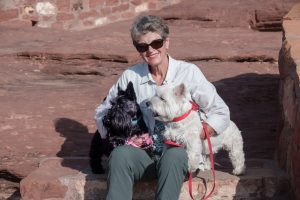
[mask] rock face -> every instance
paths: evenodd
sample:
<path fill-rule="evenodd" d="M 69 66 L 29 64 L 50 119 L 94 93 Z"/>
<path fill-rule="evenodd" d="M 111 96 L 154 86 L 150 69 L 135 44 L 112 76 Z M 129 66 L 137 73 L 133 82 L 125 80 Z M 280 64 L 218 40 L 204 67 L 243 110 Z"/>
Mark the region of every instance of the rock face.
<path fill-rule="evenodd" d="M 54 29 L 44 29 L 37 27 L 20 26 L 20 24 L 0 25 L 0 131 L 1 135 L 0 146 L 0 191 L 7 191 L 11 193 L 1 195 L 10 198 L 18 198 L 18 185 L 21 180 L 38 169 L 40 161 L 48 157 L 87 157 L 90 141 L 96 129 L 93 118 L 95 108 L 102 100 L 111 86 L 127 67 L 139 61 L 139 56 L 131 44 L 129 31 L 131 20 L 111 24 L 93 29 L 78 32 Z M 262 7 L 262 1 L 247 1 L 229 0 L 225 2 L 220 0 L 208 1 L 183 1 L 177 5 L 171 6 L 161 11 L 151 13 L 163 16 L 167 21 L 171 30 L 171 42 L 170 55 L 177 59 L 183 59 L 197 64 L 207 77 L 215 86 L 230 108 L 232 118 L 242 131 L 245 144 L 246 159 L 254 158 L 261 159 L 274 159 L 274 155 L 279 121 L 278 90 L 280 80 L 277 62 L 282 37 L 280 32 L 259 32 L 248 28 L 250 22 L 246 22 L 245 9 L 249 7 L 249 13 Z M 276 11 L 281 1 L 264 1 L 269 9 Z M 63 187 L 56 191 L 59 199 L 67 190 Z M 221 152 L 217 157 L 217 161 L 228 156 Z M 232 14 L 230 5 L 235 5 L 234 17 L 230 16 Z M 190 12 L 181 12 L 184 7 L 189 7 Z M 292 5 L 293 1 L 285 1 L 285 5 Z M 205 16 L 214 20 L 202 20 Z M 221 10 L 222 5 L 224 9 L 223 16 Z M 282 137 L 283 143 L 287 137 Z"/>
<path fill-rule="evenodd" d="M 136 15 L 149 10 L 156 10 L 166 6 L 178 3 L 181 0 L 130 0 L 126 1 L 116 0 L 108 0 L 104 1 L 94 0 L 61 0 L 57 1 L 37 0 L 26 0 L 18 1 L 2 0 L 0 3 L 0 22 L 11 23 L 17 23 L 29 26 L 35 26 L 47 28 L 51 27 L 53 28 L 64 29 L 81 30 L 93 28 L 102 25 L 122 20 L 129 19 Z"/>
<path fill-rule="evenodd" d="M 264 31 L 281 31 L 282 16 L 287 13 L 290 9 L 297 2 L 296 0 L 290 1 L 257 0 L 249 0 L 246 2 L 242 0 L 232 0 L 228 1 L 212 0 L 209 1 L 205 0 L 188 0 L 160 10 L 159 14 L 165 18 L 174 20 L 179 19 L 191 21 L 198 21 L 205 27 L 214 27 L 218 28 L 225 27 L 243 27 L 248 28 L 250 27 L 255 30 Z"/>
<path fill-rule="evenodd" d="M 278 149 L 277 151 L 279 162 L 286 170 L 290 174 L 292 186 L 295 194 L 295 199 L 300 199 L 300 191 L 299 187 L 300 183 L 300 141 L 300 90 L 299 85 L 300 63 L 300 38 L 299 40 L 300 32 L 300 4 L 296 4 L 292 9 L 284 18 L 283 25 L 284 30 L 282 47 L 279 56 L 280 84 L 280 89 L 279 93 L 280 99 L 282 122 L 281 120 L 280 134 L 278 142 Z"/>
<path fill-rule="evenodd" d="M 38 169 L 22 180 L 21 185 L 22 200 L 58 199 L 71 200 L 81 200 L 88 199 L 92 200 L 101 199 L 105 199 L 106 182 L 105 175 L 92 175 L 88 166 L 88 160 L 85 158 L 49 158 L 43 161 Z M 280 198 L 285 198 L 284 194 L 289 190 L 289 181 L 288 176 L 277 167 L 274 161 L 249 159 L 247 162 L 248 167 L 247 172 L 244 176 L 238 177 L 228 174 L 229 168 L 223 167 L 222 171 L 217 171 L 216 189 L 210 199 L 214 200 L 225 199 L 223 200 L 236 199 L 270 199 L 275 197 Z M 205 172 L 200 172 L 197 176 L 193 178 L 193 195 L 195 199 L 201 199 L 210 192 L 213 184 L 210 170 Z M 133 199 L 138 200 L 149 200 L 154 199 L 155 189 L 155 181 L 150 182 L 140 182 L 135 185 Z M 185 182 L 182 188 L 181 194 L 179 199 L 182 200 L 190 199 L 188 182 Z"/>

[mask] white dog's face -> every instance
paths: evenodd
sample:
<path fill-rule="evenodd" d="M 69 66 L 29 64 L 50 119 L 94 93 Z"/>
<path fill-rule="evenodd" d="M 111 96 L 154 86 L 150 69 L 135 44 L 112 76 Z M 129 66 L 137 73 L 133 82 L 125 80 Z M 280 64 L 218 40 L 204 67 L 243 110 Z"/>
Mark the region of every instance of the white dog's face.
<path fill-rule="evenodd" d="M 168 85 L 160 86 L 157 89 L 156 95 L 150 99 L 150 103 L 149 106 L 152 111 L 153 111 L 155 119 L 166 122 L 171 121 L 175 118 L 185 113 L 190 109 L 191 105 L 188 98 L 188 92 L 186 86 L 183 84 L 181 84 L 177 86 L 172 86 Z"/>

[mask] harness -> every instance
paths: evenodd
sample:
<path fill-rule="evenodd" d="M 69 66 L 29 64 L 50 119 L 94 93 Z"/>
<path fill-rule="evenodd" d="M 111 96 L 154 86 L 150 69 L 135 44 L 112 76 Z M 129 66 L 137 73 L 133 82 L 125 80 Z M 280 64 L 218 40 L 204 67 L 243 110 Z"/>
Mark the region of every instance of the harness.
<path fill-rule="evenodd" d="M 213 187 L 208 195 L 203 198 L 205 200 L 206 200 L 210 197 L 213 192 L 215 188 L 215 177 L 214 162 L 212 150 L 212 144 L 211 146 L 210 136 L 207 129 L 207 124 L 202 122 L 203 129 L 208 143 L 210 158 L 211 165 L 213 177 Z M 190 110 L 182 115 L 173 119 L 172 122 L 176 122 L 180 121 L 184 119 L 193 111 L 198 111 L 198 106 L 195 102 L 191 101 L 190 102 L 192 106 Z M 194 200 L 194 198 L 192 192 L 192 172 L 188 172 L 189 181 L 188 179 L 189 187 L 189 193 L 190 197 Z M 182 147 L 182 145 L 177 143 L 170 140 L 165 140 L 164 143 L 173 147 Z"/>

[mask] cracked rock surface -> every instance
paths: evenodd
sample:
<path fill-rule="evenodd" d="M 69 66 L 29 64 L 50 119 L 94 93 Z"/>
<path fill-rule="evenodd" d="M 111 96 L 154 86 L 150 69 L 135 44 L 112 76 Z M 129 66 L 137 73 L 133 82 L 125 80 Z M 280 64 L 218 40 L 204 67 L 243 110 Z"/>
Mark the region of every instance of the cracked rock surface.
<path fill-rule="evenodd" d="M 0 193 L 16 199 L 19 181 L 37 168 L 40 161 L 46 157 L 87 156 L 91 138 L 96 129 L 93 118 L 95 108 L 102 100 L 111 86 L 126 68 L 141 60 L 131 44 L 129 29 L 131 21 L 123 21 L 94 29 L 77 32 L 53 29 L 45 29 L 34 27 L 22 27 L 7 23 L 0 25 L 0 135 Z M 262 158 L 273 159 L 276 145 L 277 129 L 279 125 L 279 111 L 278 98 L 279 76 L 277 61 L 282 37 L 278 21 L 296 1 L 247 1 L 237 0 L 223 1 L 219 0 L 203 1 L 187 1 L 152 13 L 164 17 L 170 26 L 171 38 L 170 55 L 177 59 L 183 59 L 197 64 L 210 81 L 214 83 L 219 93 L 230 107 L 232 118 L 242 131 L 245 143 L 246 158 Z M 275 24 L 273 29 L 260 29 L 269 22 Z M 183 7 L 189 8 L 190 12 L 183 12 Z M 235 8 L 232 13 L 231 5 Z"/>

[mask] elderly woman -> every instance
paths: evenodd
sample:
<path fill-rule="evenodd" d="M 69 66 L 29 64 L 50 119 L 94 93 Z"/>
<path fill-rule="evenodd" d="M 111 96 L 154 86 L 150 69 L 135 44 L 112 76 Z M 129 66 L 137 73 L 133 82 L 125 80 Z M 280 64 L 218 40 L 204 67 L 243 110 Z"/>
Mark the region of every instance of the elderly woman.
<path fill-rule="evenodd" d="M 170 43 L 168 26 L 160 17 L 148 15 L 137 17 L 131 28 L 131 35 L 133 44 L 143 60 L 143 62 L 135 65 L 125 70 L 116 83 L 112 87 L 109 92 L 106 99 L 96 110 L 95 118 L 97 126 L 102 138 L 105 138 L 107 132 L 102 123 L 102 118 L 110 107 L 110 100 L 116 96 L 119 86 L 124 90 L 130 81 L 133 82 L 138 103 L 140 106 L 146 123 L 153 140 L 153 156 L 150 156 L 142 149 L 127 145 L 115 147 L 110 156 L 108 165 L 107 190 L 107 195 L 106 199 L 115 200 L 128 200 L 132 199 L 133 185 L 136 180 L 145 180 L 158 179 L 155 199 L 170 200 L 174 200 L 179 198 L 180 191 L 188 170 L 188 158 L 185 150 L 181 147 L 175 148 L 163 149 L 163 139 L 160 133 L 164 129 L 163 125 L 155 120 L 151 112 L 146 105 L 147 100 L 155 95 L 156 89 L 159 85 L 185 83 L 190 92 L 191 98 L 197 103 L 204 114 L 208 125 L 208 131 L 210 135 L 217 134 L 225 130 L 229 124 L 229 110 L 227 106 L 217 93 L 215 88 L 204 76 L 200 70 L 196 65 L 186 62 L 173 59 L 168 53 Z M 205 139 L 205 133 L 198 133 L 202 139 Z"/>

